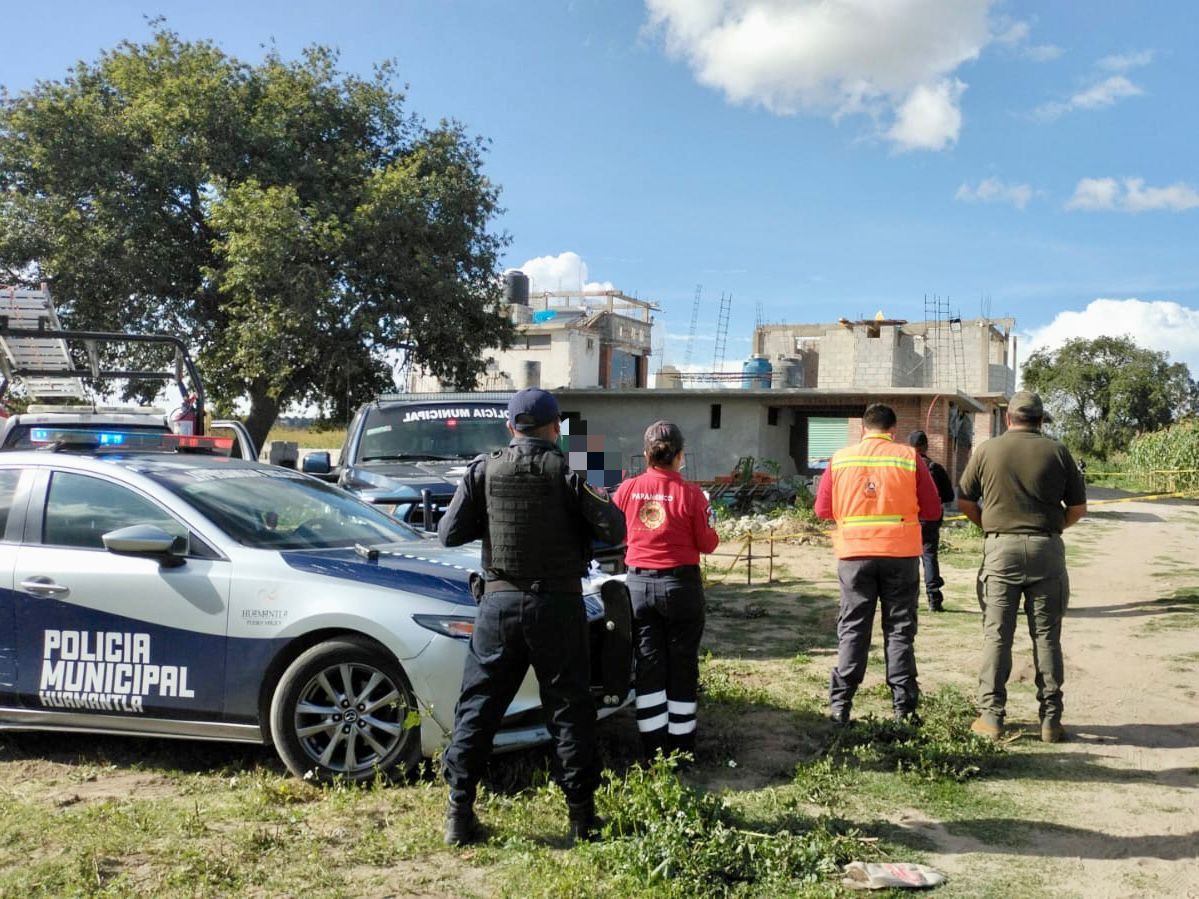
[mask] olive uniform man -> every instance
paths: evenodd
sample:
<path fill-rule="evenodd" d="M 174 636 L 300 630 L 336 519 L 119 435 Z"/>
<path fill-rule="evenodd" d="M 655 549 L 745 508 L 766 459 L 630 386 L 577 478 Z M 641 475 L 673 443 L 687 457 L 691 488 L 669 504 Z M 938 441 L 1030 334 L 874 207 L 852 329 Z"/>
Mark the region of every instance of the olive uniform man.
<path fill-rule="evenodd" d="M 1042 422 L 1049 420 L 1038 394 L 1022 390 L 1011 397 L 1007 417 L 1009 429 L 1002 435 L 984 442 L 974 452 L 960 480 L 958 505 L 964 515 L 984 530 L 984 552 L 977 585 L 983 616 L 983 650 L 978 689 L 979 717 L 972 723 L 972 731 L 996 739 L 1002 736 L 1015 625 L 1023 603 L 1033 647 L 1042 741 L 1052 743 L 1066 739 L 1062 726 L 1064 669 L 1061 645 L 1061 623 L 1068 604 L 1069 587 L 1062 532 L 1086 515 L 1086 488 L 1073 457 L 1063 444 L 1041 433 Z"/>
<path fill-rule="evenodd" d="M 560 434 L 560 410 L 552 394 L 530 388 L 516 393 L 508 404 L 509 447 L 473 459 L 437 531 L 445 546 L 456 546 L 481 538 L 485 583 L 466 660 L 451 742 L 442 761 L 450 792 L 445 839 L 452 846 L 479 840 L 482 830 L 472 806 L 503 717 L 531 665 L 538 680 L 544 712 L 557 757 L 556 778 L 567 799 L 571 832 L 575 839 L 593 839 L 599 827 L 593 800 L 599 777 L 595 743 L 596 710 L 590 691 L 589 643 L 581 580 L 590 566 L 593 539 L 616 545 L 624 541 L 626 529 L 623 513 L 570 468 L 556 444 Z"/>

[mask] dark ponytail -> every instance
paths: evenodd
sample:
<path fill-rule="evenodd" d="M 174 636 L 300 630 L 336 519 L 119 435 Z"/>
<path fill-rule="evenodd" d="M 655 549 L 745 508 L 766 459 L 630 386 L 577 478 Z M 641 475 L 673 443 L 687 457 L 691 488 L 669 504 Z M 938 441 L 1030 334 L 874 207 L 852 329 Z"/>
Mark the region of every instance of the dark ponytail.
<path fill-rule="evenodd" d="M 658 421 L 648 427 L 644 436 L 644 455 L 648 466 L 663 468 L 669 467 L 684 447 L 684 440 L 681 430 L 674 423 L 667 421 Z"/>

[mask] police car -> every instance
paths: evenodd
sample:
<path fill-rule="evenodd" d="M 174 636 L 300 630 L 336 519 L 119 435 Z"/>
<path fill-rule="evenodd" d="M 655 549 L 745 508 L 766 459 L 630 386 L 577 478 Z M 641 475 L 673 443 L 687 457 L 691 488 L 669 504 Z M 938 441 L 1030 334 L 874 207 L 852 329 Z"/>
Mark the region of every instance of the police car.
<path fill-rule="evenodd" d="M 289 769 L 299 776 L 356 780 L 411 766 L 447 743 L 476 606 L 470 586 L 479 579 L 477 548 L 449 549 L 340 489 L 292 470 L 205 452 L 222 439 L 118 432 L 70 432 L 46 428 L 30 435 L 39 449 L 0 455 L 0 730 L 58 730 L 272 743 Z M 628 598 L 620 579 L 598 577 L 586 586 L 597 700 L 602 717 L 628 701 L 631 660 L 627 634 Z M 535 681 L 530 673 L 510 708 L 495 745 L 503 750 L 548 740 Z"/>

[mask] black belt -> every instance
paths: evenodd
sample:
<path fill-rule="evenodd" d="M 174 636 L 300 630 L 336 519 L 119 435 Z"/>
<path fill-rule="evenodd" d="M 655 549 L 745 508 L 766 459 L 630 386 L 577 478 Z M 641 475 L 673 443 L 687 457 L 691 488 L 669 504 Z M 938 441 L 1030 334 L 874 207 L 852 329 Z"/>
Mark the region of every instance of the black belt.
<path fill-rule="evenodd" d="M 1046 536 L 1051 537 L 1056 536 L 1060 536 L 1060 532 L 1054 532 L 1041 530 L 1035 531 L 998 532 L 985 532 L 985 536 Z"/>
<path fill-rule="evenodd" d="M 640 575 L 678 577 L 689 575 L 698 575 L 700 572 L 700 565 L 684 565 L 671 568 L 653 569 L 642 568 L 630 566 L 628 570 L 631 574 Z"/>
<path fill-rule="evenodd" d="M 544 579 L 488 580 L 485 584 L 483 593 L 510 592 L 553 593 L 568 593 L 582 595 L 582 590 L 580 578 L 542 578 Z"/>

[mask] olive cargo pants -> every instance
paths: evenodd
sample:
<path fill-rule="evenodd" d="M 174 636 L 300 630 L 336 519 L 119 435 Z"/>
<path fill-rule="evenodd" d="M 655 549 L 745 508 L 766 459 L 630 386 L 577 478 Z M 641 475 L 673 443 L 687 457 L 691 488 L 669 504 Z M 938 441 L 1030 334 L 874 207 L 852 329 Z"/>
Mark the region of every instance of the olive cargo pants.
<path fill-rule="evenodd" d="M 1065 549 L 1061 536 L 1053 534 L 993 534 L 985 536 L 983 560 L 977 584 L 979 602 L 983 613 L 983 647 L 979 678 L 978 701 L 980 716 L 993 723 L 1003 723 L 1007 694 L 1006 686 L 1012 668 L 1011 653 L 1017 619 L 1022 601 L 1032 642 L 1040 719 L 1059 723 L 1063 709 L 1062 688 L 1064 673 L 1060 636 L 1062 619 L 1068 604 L 1069 587 L 1065 561 Z"/>

